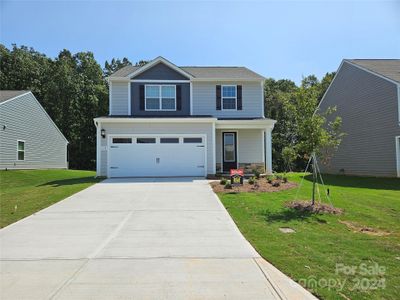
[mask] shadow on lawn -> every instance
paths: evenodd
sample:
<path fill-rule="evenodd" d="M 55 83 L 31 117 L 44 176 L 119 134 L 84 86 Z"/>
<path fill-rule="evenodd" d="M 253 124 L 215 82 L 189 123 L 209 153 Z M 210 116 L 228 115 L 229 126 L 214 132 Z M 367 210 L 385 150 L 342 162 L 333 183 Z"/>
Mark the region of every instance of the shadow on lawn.
<path fill-rule="evenodd" d="M 341 175 L 334 175 L 322 174 L 322 177 L 325 183 L 325 185 L 330 186 L 350 187 L 359 188 L 380 189 L 389 190 L 400 190 L 400 178 L 387 178 L 365 177 L 361 177 Z M 306 180 L 312 182 L 312 175 L 307 175 L 303 178 Z"/>
<path fill-rule="evenodd" d="M 293 209 L 288 208 L 282 210 L 278 212 L 272 212 L 268 210 L 266 210 L 260 214 L 264 217 L 265 217 L 265 220 L 270 223 L 278 222 L 301 221 L 315 222 L 315 221 L 319 223 L 326 223 L 327 221 L 318 217 L 318 214 L 307 211 L 300 211 Z"/>
<path fill-rule="evenodd" d="M 96 183 L 102 180 L 92 177 L 79 177 L 81 178 L 76 178 L 57 180 L 51 181 L 38 185 L 39 186 L 51 186 L 56 187 L 70 185 L 82 184 L 89 183 Z"/>

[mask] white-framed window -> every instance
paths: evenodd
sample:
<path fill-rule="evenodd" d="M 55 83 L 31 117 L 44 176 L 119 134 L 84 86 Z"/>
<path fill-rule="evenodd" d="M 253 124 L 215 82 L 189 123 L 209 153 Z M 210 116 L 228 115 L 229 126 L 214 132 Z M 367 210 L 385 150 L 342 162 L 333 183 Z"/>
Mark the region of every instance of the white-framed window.
<path fill-rule="evenodd" d="M 145 85 L 145 111 L 176 111 L 176 85 Z"/>
<path fill-rule="evenodd" d="M 236 110 L 237 108 L 237 86 L 235 85 L 224 85 L 221 87 L 222 91 L 221 96 L 222 102 L 222 109 L 225 110 Z"/>
<path fill-rule="evenodd" d="M 17 160 L 22 161 L 26 160 L 25 159 L 25 141 L 21 140 L 17 140 Z"/>

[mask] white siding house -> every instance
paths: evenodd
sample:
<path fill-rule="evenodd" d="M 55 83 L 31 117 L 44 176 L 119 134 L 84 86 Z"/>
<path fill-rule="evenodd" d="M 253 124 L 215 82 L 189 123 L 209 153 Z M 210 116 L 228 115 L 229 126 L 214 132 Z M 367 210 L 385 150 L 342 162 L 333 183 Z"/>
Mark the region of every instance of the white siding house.
<path fill-rule="evenodd" d="M 30 91 L 0 91 L 0 169 L 33 169 L 68 168 L 67 155 L 67 146 L 68 142 L 35 97 Z"/>

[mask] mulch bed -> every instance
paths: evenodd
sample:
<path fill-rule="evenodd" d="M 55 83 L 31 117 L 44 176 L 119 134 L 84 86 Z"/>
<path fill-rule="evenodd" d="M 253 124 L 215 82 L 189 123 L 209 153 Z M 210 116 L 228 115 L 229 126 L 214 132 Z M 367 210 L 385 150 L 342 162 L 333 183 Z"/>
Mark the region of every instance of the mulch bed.
<path fill-rule="evenodd" d="M 285 203 L 285 206 L 296 210 L 301 211 L 313 213 L 318 213 L 316 214 L 323 213 L 334 214 L 338 215 L 343 213 L 343 210 L 340 208 L 336 208 L 328 204 L 316 202 L 314 205 L 311 205 L 311 200 L 307 201 L 293 201 Z"/>
<path fill-rule="evenodd" d="M 291 189 L 297 187 L 297 183 L 291 182 L 286 182 L 286 183 L 281 180 L 275 180 L 269 184 L 265 178 L 261 178 L 256 180 L 255 184 L 249 184 L 246 180 L 243 185 L 237 186 L 232 186 L 232 189 L 225 189 L 225 186 L 220 184 L 219 182 L 211 182 L 211 186 L 215 193 L 229 193 L 252 192 L 274 192 L 286 190 Z M 280 186 L 271 186 L 275 182 L 279 182 Z"/>

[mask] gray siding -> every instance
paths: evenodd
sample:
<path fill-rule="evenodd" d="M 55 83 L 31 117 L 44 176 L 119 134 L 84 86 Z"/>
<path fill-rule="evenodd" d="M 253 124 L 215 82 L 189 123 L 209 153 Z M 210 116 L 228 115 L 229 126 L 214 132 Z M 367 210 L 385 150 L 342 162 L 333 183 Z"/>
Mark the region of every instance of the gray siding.
<path fill-rule="evenodd" d="M 260 82 L 193 82 L 193 115 L 211 115 L 217 117 L 235 118 L 246 117 L 263 117 L 263 89 Z M 216 110 L 216 85 L 224 85 L 224 84 L 229 85 L 231 84 L 236 85 L 242 85 L 242 110 Z"/>
<path fill-rule="evenodd" d="M 186 116 L 190 115 L 190 84 L 186 83 L 172 84 L 181 86 L 181 103 L 182 105 L 181 110 L 173 111 L 150 111 L 140 110 L 140 91 L 139 89 L 140 85 L 153 84 L 166 84 L 171 85 L 171 83 L 160 82 L 156 83 L 153 82 L 149 83 L 142 82 L 138 83 L 133 81 L 131 84 L 131 99 L 132 115 L 139 116 L 155 116 L 153 115 L 162 116 Z"/>
<path fill-rule="evenodd" d="M 376 176 L 397 176 L 396 165 L 396 157 L 395 136 L 400 136 L 397 85 L 388 81 L 344 62 L 325 96 L 320 108 L 323 112 L 329 107 L 337 106 L 337 115 L 341 116 L 343 121 L 342 130 L 347 134 L 328 166 L 323 166 L 322 171 L 329 173 L 339 173 L 342 168 L 345 174 Z"/>
<path fill-rule="evenodd" d="M 44 111 L 33 95 L 28 94 L 1 104 L 0 105 L 0 126 L 6 125 L 6 129 L 0 128 L 0 169 L 8 168 L 11 169 L 15 168 L 24 169 L 55 168 L 67 168 L 67 142 Z M 25 161 L 17 161 L 17 140 L 25 140 Z"/>
<path fill-rule="evenodd" d="M 207 134 L 207 173 L 212 174 L 213 172 L 213 153 L 214 149 L 213 144 L 213 128 L 212 123 L 152 123 L 150 119 L 148 123 L 103 123 L 101 127 L 106 130 L 107 134 L 159 134 Z M 99 176 L 106 176 L 107 172 L 107 142 L 108 138 L 104 139 L 102 137 L 100 141 L 101 151 L 100 173 Z"/>
<path fill-rule="evenodd" d="M 110 90 L 111 94 L 112 101 L 111 102 L 111 109 L 110 114 L 115 115 L 129 115 L 129 111 L 128 107 L 129 101 L 128 96 L 129 98 L 129 83 L 127 82 L 113 82 L 112 81 Z"/>
<path fill-rule="evenodd" d="M 188 80 L 189 78 L 174 70 L 167 66 L 163 63 L 158 63 L 156 65 L 134 77 L 130 78 L 133 79 L 158 80 Z"/>

